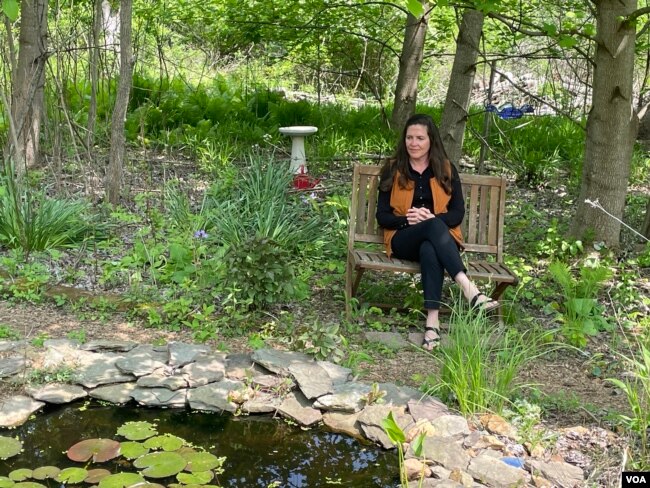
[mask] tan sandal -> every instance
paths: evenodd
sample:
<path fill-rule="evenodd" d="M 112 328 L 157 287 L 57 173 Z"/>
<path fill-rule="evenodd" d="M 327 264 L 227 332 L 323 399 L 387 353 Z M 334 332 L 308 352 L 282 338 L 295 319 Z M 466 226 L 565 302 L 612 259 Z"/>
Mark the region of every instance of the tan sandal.
<path fill-rule="evenodd" d="M 440 334 L 439 336 L 440 329 L 435 327 L 427 326 L 426 325 L 422 346 L 426 351 L 431 351 L 436 348 L 440 345 Z M 426 338 L 427 332 L 431 332 L 435 333 L 435 337 Z"/>

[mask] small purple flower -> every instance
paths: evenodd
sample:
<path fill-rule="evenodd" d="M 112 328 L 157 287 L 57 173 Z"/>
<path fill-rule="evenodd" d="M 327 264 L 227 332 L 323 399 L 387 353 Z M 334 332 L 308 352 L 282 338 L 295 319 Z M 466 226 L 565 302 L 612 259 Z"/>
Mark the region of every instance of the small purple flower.
<path fill-rule="evenodd" d="M 194 233 L 194 237 L 200 239 L 205 239 L 209 237 L 209 235 L 204 231 L 206 230 L 200 229 L 202 230 L 198 230 Z"/>

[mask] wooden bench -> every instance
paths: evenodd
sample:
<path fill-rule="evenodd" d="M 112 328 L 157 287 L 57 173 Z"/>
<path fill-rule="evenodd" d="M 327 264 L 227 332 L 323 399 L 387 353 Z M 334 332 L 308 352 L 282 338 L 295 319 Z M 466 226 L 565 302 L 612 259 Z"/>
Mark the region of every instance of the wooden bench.
<path fill-rule="evenodd" d="M 465 250 L 463 256 L 470 280 L 487 281 L 495 285 L 489 296 L 498 301 L 508 286 L 515 285 L 519 280 L 503 263 L 503 235 L 505 208 L 506 178 L 502 177 L 467 174 L 460 175 L 466 207 L 465 217 L 461 226 L 463 234 Z M 383 231 L 377 224 L 375 215 L 376 211 L 381 166 L 355 164 L 353 176 L 346 272 L 346 315 L 351 318 L 351 299 L 356 296 L 357 290 L 364 272 L 368 270 L 414 273 L 420 273 L 420 263 L 393 258 L 388 258 L 383 249 Z"/>

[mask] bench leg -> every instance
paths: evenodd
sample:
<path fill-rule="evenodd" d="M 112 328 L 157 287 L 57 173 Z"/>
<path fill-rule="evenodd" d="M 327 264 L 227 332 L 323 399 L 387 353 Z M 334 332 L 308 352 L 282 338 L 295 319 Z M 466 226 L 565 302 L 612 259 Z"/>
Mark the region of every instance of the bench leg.
<path fill-rule="evenodd" d="M 345 310 L 346 318 L 349 322 L 352 319 L 351 302 L 353 292 L 352 281 L 353 265 L 348 258 L 346 265 L 345 286 Z"/>

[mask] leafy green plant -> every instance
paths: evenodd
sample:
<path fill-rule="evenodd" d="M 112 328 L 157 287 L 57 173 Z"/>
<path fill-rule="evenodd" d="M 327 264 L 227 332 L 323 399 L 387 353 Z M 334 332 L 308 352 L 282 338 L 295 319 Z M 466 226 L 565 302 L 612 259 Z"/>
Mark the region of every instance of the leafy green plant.
<path fill-rule="evenodd" d="M 330 360 L 338 364 L 342 360 L 345 354 L 346 341 L 339 331 L 340 327 L 339 324 L 323 324 L 318 321 L 315 321 L 307 326 L 306 330 L 298 336 L 296 344 L 302 351 L 313 356 L 319 360 Z"/>
<path fill-rule="evenodd" d="M 84 344 L 87 340 L 87 337 L 86 332 L 83 328 L 81 329 L 68 332 L 67 337 L 68 339 L 76 341 L 80 343 L 80 344 Z"/>
<path fill-rule="evenodd" d="M 34 384 L 44 384 L 56 382 L 57 383 L 67 383 L 71 382 L 74 376 L 74 369 L 67 366 L 60 366 L 62 367 L 52 368 L 34 369 L 30 371 L 28 378 L 28 382 Z"/>
<path fill-rule="evenodd" d="M 93 235 L 94 227 L 82 217 L 86 214 L 88 205 L 84 202 L 61 199 L 53 199 L 48 197 L 42 192 L 27 188 L 15 181 L 12 170 L 12 165 L 6 164 L 5 174 L 0 187 L 0 243 L 7 247 L 14 248 L 20 248 L 24 251 L 26 260 L 33 251 L 42 251 L 59 247 L 74 246 Z"/>
<path fill-rule="evenodd" d="M 594 336 L 602 331 L 611 329 L 611 325 L 604 315 L 603 307 L 597 302 L 596 295 L 607 279 L 611 276 L 611 272 L 606 268 L 597 264 L 592 266 L 581 265 L 579 278 L 574 278 L 568 265 L 559 261 L 555 261 L 548 267 L 551 278 L 560 285 L 563 296 L 563 302 L 552 304 L 558 313 L 558 319 L 562 325 L 561 333 L 569 344 L 579 347 L 585 347 L 587 340 L 587 336 Z"/>
<path fill-rule="evenodd" d="M 382 419 L 382 426 L 390 441 L 396 446 L 398 454 L 400 477 L 400 483 L 403 488 L 407 488 L 410 486 L 406 470 L 404 464 L 404 444 L 406 440 L 406 436 L 403 430 L 396 422 L 391 410 L 386 418 Z M 411 442 L 410 447 L 417 458 L 421 457 L 423 452 L 423 444 L 426 433 L 422 432 Z M 422 473 L 419 480 L 418 488 L 421 487 L 424 479 L 424 473 Z"/>
<path fill-rule="evenodd" d="M 436 377 L 428 379 L 433 386 L 424 385 L 427 390 L 457 405 L 461 413 L 468 414 L 489 410 L 500 412 L 508 401 L 521 386 L 514 383 L 517 374 L 526 364 L 542 354 L 543 335 L 531 330 L 521 333 L 514 329 L 502 330 L 482 313 L 476 313 L 459 305 L 452 309 L 449 326 L 449 336 L 436 351 L 435 356 L 440 363 L 440 371 Z"/>
<path fill-rule="evenodd" d="M 650 466 L 650 433 L 648 429 L 650 422 L 650 350 L 647 339 L 637 344 L 639 350 L 633 351 L 628 355 L 622 355 L 622 358 L 629 368 L 629 372 L 624 379 L 611 378 L 607 380 L 623 391 L 628 401 L 631 411 L 631 415 L 618 414 L 618 417 L 623 423 L 636 437 L 637 451 L 638 455 L 634 463 L 634 469 L 647 470 Z"/>
<path fill-rule="evenodd" d="M 295 257 L 273 241 L 267 238 L 254 236 L 243 242 L 240 246 L 232 247 L 228 250 L 224 258 L 226 273 L 221 284 L 226 288 L 232 290 L 237 297 L 239 303 L 246 301 L 252 306 L 261 307 L 288 299 L 305 297 L 307 290 L 305 284 L 300 282 L 296 279 L 295 264 Z"/>
<path fill-rule="evenodd" d="M 231 194 L 220 202 L 214 200 L 206 202 L 207 209 L 215 209 L 212 213 L 212 223 L 221 241 L 228 247 L 241 245 L 252 237 L 271 239 L 280 248 L 300 254 L 314 242 L 320 238 L 321 222 L 311 206 L 306 204 L 296 195 L 290 192 L 293 176 L 284 162 L 252 157 L 247 162 L 247 168 L 239 177 L 238 185 Z"/>
<path fill-rule="evenodd" d="M 12 327 L 4 324 L 0 324 L 0 339 L 5 340 L 14 340 L 19 338 L 20 336 Z"/>

